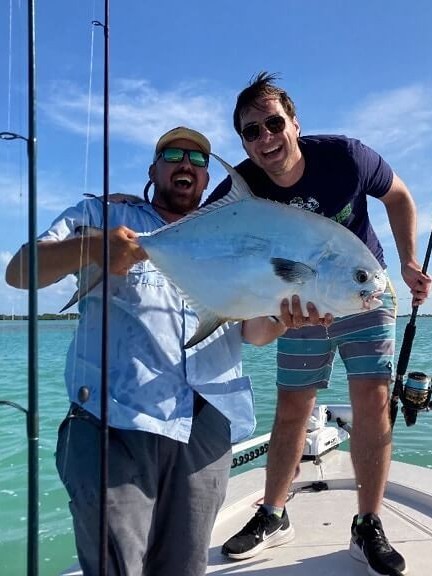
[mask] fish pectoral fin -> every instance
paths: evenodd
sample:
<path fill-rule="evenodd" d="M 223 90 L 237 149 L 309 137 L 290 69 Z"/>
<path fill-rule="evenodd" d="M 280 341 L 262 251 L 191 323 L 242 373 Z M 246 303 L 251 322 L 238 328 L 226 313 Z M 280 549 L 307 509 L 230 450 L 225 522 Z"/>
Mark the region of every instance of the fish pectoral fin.
<path fill-rule="evenodd" d="M 79 298 L 79 291 L 77 290 L 66 304 L 60 309 L 59 313 L 61 313 L 65 311 L 78 302 Z"/>
<path fill-rule="evenodd" d="M 80 285 L 79 289 L 75 292 L 71 298 L 66 304 L 60 311 L 59 313 L 63 312 L 75 304 L 97 286 L 102 280 L 102 273 L 100 272 L 100 268 L 96 264 L 92 264 L 90 270 L 90 274 L 87 279 L 87 281 Z"/>
<path fill-rule="evenodd" d="M 220 326 L 227 320 L 219 317 L 209 310 L 204 310 L 199 313 L 199 324 L 197 329 L 193 337 L 185 344 L 184 348 L 187 349 L 197 344 L 206 338 L 216 330 Z"/>
<path fill-rule="evenodd" d="M 275 274 L 286 282 L 291 283 L 302 284 L 316 276 L 316 271 L 309 266 L 301 262 L 299 262 L 281 258 L 272 258 L 271 261 Z"/>

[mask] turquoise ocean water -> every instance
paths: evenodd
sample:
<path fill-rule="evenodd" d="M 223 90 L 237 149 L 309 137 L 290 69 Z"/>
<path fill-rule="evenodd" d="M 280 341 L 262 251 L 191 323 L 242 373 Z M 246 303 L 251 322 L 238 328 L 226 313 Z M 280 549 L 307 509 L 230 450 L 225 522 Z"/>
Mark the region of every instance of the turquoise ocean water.
<path fill-rule="evenodd" d="M 54 576 L 76 559 L 66 494 L 58 478 L 54 463 L 54 456 L 57 428 L 67 409 L 68 404 L 63 383 L 63 369 L 66 351 L 71 339 L 75 325 L 75 321 L 40 321 L 39 326 L 40 439 L 40 575 Z M 27 445 L 24 414 L 3 405 L 0 409 L 0 576 L 23 576 L 26 572 L 26 565 Z M 6 399 L 26 405 L 27 357 L 27 323 L 19 321 L 0 321 L 0 399 Z M 275 400 L 275 349 L 273 344 L 263 348 L 244 346 L 244 372 L 253 376 L 258 424 L 256 435 L 269 431 L 273 419 Z M 420 415 L 415 426 L 407 429 L 400 413 L 395 427 L 393 459 L 432 468 L 432 412 Z M 408 369 L 432 373 L 432 318 L 418 317 L 417 332 Z M 318 398 L 321 403 L 347 403 L 348 399 L 343 367 L 339 359 L 336 363 L 330 390 L 320 392 Z M 399 318 L 398 323 L 398 342 L 400 346 L 408 318 Z"/>

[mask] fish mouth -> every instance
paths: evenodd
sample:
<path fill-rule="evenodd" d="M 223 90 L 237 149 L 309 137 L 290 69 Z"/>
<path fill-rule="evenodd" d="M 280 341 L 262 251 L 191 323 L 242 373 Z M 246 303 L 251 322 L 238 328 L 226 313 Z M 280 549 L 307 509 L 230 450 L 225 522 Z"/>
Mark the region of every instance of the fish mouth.
<path fill-rule="evenodd" d="M 360 292 L 360 296 L 362 300 L 363 304 L 363 308 L 366 310 L 372 310 L 384 304 L 380 298 L 384 292 L 383 290 L 369 291 L 364 290 Z"/>

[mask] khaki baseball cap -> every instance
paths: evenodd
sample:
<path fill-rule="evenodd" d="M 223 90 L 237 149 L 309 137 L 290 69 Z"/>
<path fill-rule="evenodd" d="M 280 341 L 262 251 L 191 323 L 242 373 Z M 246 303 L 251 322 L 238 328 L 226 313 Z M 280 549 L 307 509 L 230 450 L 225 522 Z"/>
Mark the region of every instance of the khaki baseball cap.
<path fill-rule="evenodd" d="M 173 141 L 179 139 L 186 139 L 195 143 L 199 149 L 209 155 L 211 151 L 211 145 L 208 139 L 201 133 L 192 129 L 180 126 L 170 130 L 168 132 L 161 136 L 156 145 L 155 151 L 155 155 L 165 148 Z"/>

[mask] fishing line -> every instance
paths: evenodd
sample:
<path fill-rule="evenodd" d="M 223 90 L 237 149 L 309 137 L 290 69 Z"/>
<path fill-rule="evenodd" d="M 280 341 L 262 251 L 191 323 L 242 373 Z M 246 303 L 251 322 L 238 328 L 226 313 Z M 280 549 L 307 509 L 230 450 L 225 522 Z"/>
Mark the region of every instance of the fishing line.
<path fill-rule="evenodd" d="M 87 109 L 86 137 L 84 159 L 84 170 L 83 195 L 86 196 L 88 192 L 89 155 L 90 147 L 90 137 L 92 117 L 93 74 L 94 66 L 94 24 L 91 29 L 89 67 L 88 86 Z M 90 250 L 89 242 L 84 253 L 84 243 L 85 239 L 83 235 L 81 238 L 80 252 L 79 273 L 77 280 L 77 286 L 81 291 L 82 281 L 82 276 L 81 272 L 84 267 L 84 256 L 86 262 L 89 262 Z M 89 222 L 89 216 L 86 203 L 83 203 L 82 220 L 84 226 Z M 87 350 L 88 332 L 85 325 L 82 338 L 84 350 Z M 74 358 L 77 358 L 78 337 L 74 338 Z M 94 21 L 96 10 L 96 0 L 93 0 L 93 11 L 92 24 Z M 73 380 L 75 381 L 76 362 L 73 363 L 74 375 Z M 85 376 L 86 368 L 85 366 L 84 380 L 86 380 Z M 86 326 L 88 322 L 86 318 Z"/>
<path fill-rule="evenodd" d="M 87 115 L 86 140 L 85 154 L 84 171 L 84 194 L 88 193 L 88 179 L 89 157 L 90 133 L 91 124 L 92 102 L 93 69 L 94 59 L 94 25 L 91 28 L 90 63 L 89 69 L 88 92 Z M 95 20 L 95 0 L 94 0 L 93 5 L 93 15 L 92 22 L 96 21 Z"/>
<path fill-rule="evenodd" d="M 1 132 L 1 139 L 8 140 L 17 139 L 28 140 L 20 136 L 25 130 L 22 125 L 22 110 L 25 105 L 24 98 L 25 91 L 24 87 L 19 86 L 18 93 L 19 98 L 13 99 L 13 80 L 15 73 L 15 61 L 18 61 L 18 77 L 23 85 L 22 79 L 25 75 L 25 65 L 22 50 L 23 42 L 19 41 L 23 34 L 21 19 L 26 17 L 19 0 L 18 5 L 18 10 L 14 11 L 14 0 L 9 0 L 8 34 L 7 75 L 5 82 L 7 106 L 6 113 L 7 132 Z M 17 162 L 11 160 L 12 147 L 5 147 L 5 164 L 1 166 L 5 181 L 5 185 L 11 192 L 11 198 L 17 198 L 18 212 L 18 221 L 25 222 L 26 218 L 24 206 L 24 154 L 23 147 L 19 146 L 16 152 L 18 158 Z M 12 309 L 12 316 L 14 317 L 17 309 L 19 309 L 19 315 L 25 315 L 25 310 L 22 303 L 25 298 L 25 294 L 15 290 L 11 293 Z M 12 132 L 13 117 L 17 119 L 17 132 Z M 20 261 L 20 280 L 23 281 L 23 265 Z M 17 174 L 12 172 L 12 166 L 18 165 Z M 18 102 L 17 106 L 13 109 L 13 102 Z M 14 52 L 19 53 L 14 59 Z M 14 45 L 15 36 L 18 39 Z"/>

